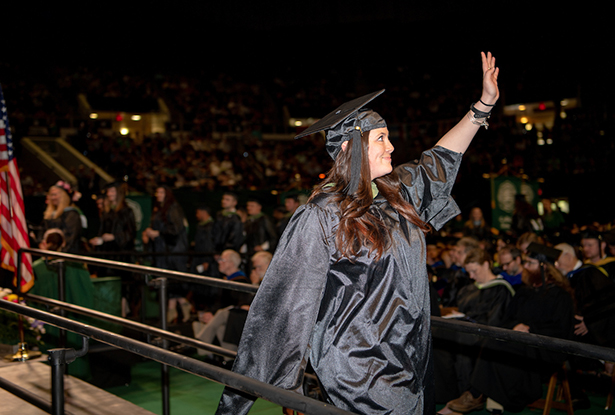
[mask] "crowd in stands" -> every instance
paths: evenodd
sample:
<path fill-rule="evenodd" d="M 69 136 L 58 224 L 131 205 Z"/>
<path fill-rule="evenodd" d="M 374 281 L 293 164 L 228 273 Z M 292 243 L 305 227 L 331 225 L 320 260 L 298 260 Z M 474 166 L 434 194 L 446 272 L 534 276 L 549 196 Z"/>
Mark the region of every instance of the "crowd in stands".
<path fill-rule="evenodd" d="M 448 68 L 428 67 L 396 67 L 376 72 L 369 66 L 351 73 L 290 70 L 217 72 L 205 69 L 191 73 L 94 69 L 90 67 L 55 67 L 45 74 L 17 65 L 3 64 L 0 75 L 11 123 L 16 139 L 31 134 L 58 135 L 61 126 L 77 127 L 79 133 L 70 139 L 73 145 L 118 179 L 127 176 L 130 187 L 152 195 L 155 184 L 164 184 L 175 188 L 184 186 L 240 190 L 258 188 L 310 187 L 318 181 L 317 175 L 329 169 L 330 161 L 323 156 L 320 139 L 279 141 L 263 140 L 263 133 L 273 132 L 293 135 L 297 129 L 288 125 L 288 117 L 317 117 L 348 98 L 348 91 L 358 94 L 384 87 L 388 91 L 379 98 L 378 110 L 388 120 L 396 149 L 393 160 L 398 163 L 418 156 L 421 150 L 430 146 L 467 110 L 468 104 L 459 97 L 477 96 L 477 91 L 463 90 L 473 74 L 460 71 L 454 82 L 447 76 Z M 583 107 L 569 110 L 565 119 L 557 117 L 552 130 L 543 131 L 543 139 L 553 139 L 553 145 L 537 145 L 537 129 L 528 132 L 512 118 L 502 115 L 502 106 L 520 102 L 532 86 L 502 85 L 503 98 L 491 120 L 491 128 L 470 147 L 459 176 L 461 185 L 481 177 L 484 173 L 525 174 L 532 179 L 544 178 L 557 194 L 565 197 L 566 184 L 562 177 L 600 177 L 610 178 L 613 174 L 608 168 L 614 149 L 614 142 L 605 133 L 613 121 L 589 101 Z M 137 141 L 131 136 L 107 135 L 92 121 L 78 113 L 77 96 L 80 92 L 90 97 L 119 97 L 125 99 L 164 99 L 171 112 L 172 120 L 168 133 L 152 135 Z M 26 194 L 45 193 L 47 185 L 33 184 L 25 169 Z M 172 126 L 180 126 L 183 134 L 171 136 Z M 88 176 L 91 172 L 75 171 L 77 175 Z M 222 134 L 222 139 L 214 138 L 214 132 Z"/>

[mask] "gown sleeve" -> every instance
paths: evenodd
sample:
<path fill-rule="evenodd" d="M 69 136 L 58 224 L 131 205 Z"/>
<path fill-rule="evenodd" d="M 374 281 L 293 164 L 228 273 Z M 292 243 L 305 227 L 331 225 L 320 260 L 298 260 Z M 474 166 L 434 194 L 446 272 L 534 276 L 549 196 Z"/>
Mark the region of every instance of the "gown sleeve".
<path fill-rule="evenodd" d="M 296 212 L 281 238 L 280 242 L 261 285 L 251 306 L 239 346 L 238 354 L 233 367 L 234 372 L 289 390 L 298 390 L 301 386 L 308 357 L 309 346 L 324 290 L 330 261 L 330 247 L 333 243 L 330 237 L 334 221 L 329 212 L 311 202 Z M 256 398 L 226 386 L 223 394 L 216 415 L 246 414 Z"/>
<path fill-rule="evenodd" d="M 179 204 L 175 203 L 169 207 L 167 214 L 167 220 L 161 222 L 161 227 L 159 230 L 160 234 L 168 247 L 175 247 L 179 241 L 181 233 L 184 229 L 184 214 Z"/>
<path fill-rule="evenodd" d="M 422 220 L 430 224 L 438 231 L 447 221 L 460 214 L 460 209 L 450 194 L 453 187 L 462 157 L 462 153 L 457 153 L 440 146 L 437 146 L 422 153 L 421 157 L 417 160 L 398 166 L 396 170 L 402 184 L 402 189 L 404 196 L 414 207 Z"/>
<path fill-rule="evenodd" d="M 80 241 L 82 226 L 81 220 L 78 211 L 72 208 L 67 208 L 62 215 L 62 229 L 64 233 L 65 241 L 65 252 L 76 254 L 79 253 Z"/>

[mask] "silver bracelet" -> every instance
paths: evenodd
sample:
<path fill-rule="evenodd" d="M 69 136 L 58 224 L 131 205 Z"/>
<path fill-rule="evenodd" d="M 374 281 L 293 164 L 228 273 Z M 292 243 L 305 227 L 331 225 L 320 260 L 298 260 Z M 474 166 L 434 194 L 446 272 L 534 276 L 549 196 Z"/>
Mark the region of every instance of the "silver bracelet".
<path fill-rule="evenodd" d="M 484 129 L 488 129 L 489 123 L 488 125 L 487 119 L 490 117 L 483 117 L 479 118 L 475 117 L 474 112 L 469 110 L 468 114 L 467 114 L 471 122 L 475 125 L 482 126 L 486 128 Z"/>

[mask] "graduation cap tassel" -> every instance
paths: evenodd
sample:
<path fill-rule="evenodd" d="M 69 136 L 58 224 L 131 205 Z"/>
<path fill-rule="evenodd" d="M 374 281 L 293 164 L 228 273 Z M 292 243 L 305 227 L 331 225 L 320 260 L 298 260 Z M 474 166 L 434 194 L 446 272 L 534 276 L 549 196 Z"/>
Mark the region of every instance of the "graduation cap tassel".
<path fill-rule="evenodd" d="M 362 153 L 361 132 L 360 128 L 356 127 L 351 133 L 353 142 L 352 145 L 351 172 L 351 176 L 350 181 L 346 189 L 347 194 L 351 194 L 355 193 L 358 189 L 361 177 Z"/>

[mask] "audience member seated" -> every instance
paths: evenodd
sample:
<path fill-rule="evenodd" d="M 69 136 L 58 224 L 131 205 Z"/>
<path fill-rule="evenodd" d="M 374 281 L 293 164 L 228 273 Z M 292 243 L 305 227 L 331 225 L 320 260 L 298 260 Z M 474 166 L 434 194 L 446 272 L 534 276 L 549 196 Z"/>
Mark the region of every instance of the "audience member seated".
<path fill-rule="evenodd" d="M 575 327 L 573 340 L 591 344 L 613 348 L 615 347 L 615 283 L 602 268 L 590 263 L 582 263 L 573 247 L 565 242 L 554 246 L 562 252 L 556 264 L 557 268 L 567 277 L 574 292 L 576 304 Z M 604 372 L 612 374 L 613 370 L 613 363 L 573 356 L 569 359 L 573 370 L 569 376 L 569 380 L 574 409 L 589 408 L 589 400 L 583 389 L 583 383 L 576 374 L 578 370 Z"/>
<path fill-rule="evenodd" d="M 466 271 L 463 267 L 466 256 L 471 250 L 480 248 L 479 243 L 475 238 L 469 237 L 462 237 L 455 245 L 451 253 L 451 258 L 453 263 L 449 269 L 440 269 L 436 270 L 438 279 L 443 279 L 446 283 L 441 296 L 441 305 L 444 307 L 453 307 L 457 306 L 457 296 L 460 289 L 471 282 Z"/>
<path fill-rule="evenodd" d="M 521 251 L 513 245 L 508 245 L 498 251 L 498 255 L 500 268 L 502 269 L 501 277 L 514 287 L 518 286 L 522 284 L 522 258 Z"/>
<path fill-rule="evenodd" d="M 500 413 L 504 410 L 515 412 L 521 411 L 524 407 L 541 397 L 543 393 L 543 383 L 561 366 L 567 355 L 515 343 L 486 340 L 474 369 L 470 389 L 466 391 L 458 398 L 449 402 L 439 413 L 444 414 L 454 412 L 465 413 L 481 409 L 487 400 L 486 409 L 492 413 Z M 559 250 L 535 243 L 528 246 L 528 252 L 524 262 L 523 280 L 524 285 L 518 289 L 500 326 L 517 331 L 567 339 L 572 338 L 574 307 L 572 290 L 564 276 L 555 268 L 554 263 L 560 255 Z"/>
<path fill-rule="evenodd" d="M 58 270 L 60 266 L 64 267 L 63 271 L 65 282 L 64 302 L 88 308 L 94 308 L 96 303 L 94 288 L 88 269 L 84 264 L 73 263 L 62 260 L 54 260 L 46 258 L 40 258 L 33 262 L 33 268 L 35 283 L 28 293 L 57 300 L 60 299 L 58 276 Z M 43 338 L 45 348 L 62 347 L 70 347 L 78 349 L 82 347 L 82 336 L 69 331 L 66 334 L 66 345 L 60 345 L 60 331 L 55 327 L 46 325 L 46 332 Z M 59 229 L 49 229 L 45 233 L 41 242 L 41 249 L 52 251 L 61 251 L 65 244 L 64 233 Z M 71 367 L 71 374 L 83 378 L 88 377 L 89 371 L 87 359 Z M 83 316 L 69 313 L 66 317 L 88 324 L 95 324 L 95 321 Z"/>
<path fill-rule="evenodd" d="M 236 351 L 238 342 L 231 343 L 225 340 L 226 330 L 229 317 L 236 308 L 248 310 L 250 304 L 240 300 L 237 303 L 218 309 L 209 321 L 205 323 L 198 321 L 193 322 L 193 329 L 195 337 L 203 342 L 211 344 L 216 340 L 224 348 L 231 350 Z M 269 252 L 263 251 L 252 256 L 252 271 L 250 277 L 253 284 L 261 281 L 271 260 L 272 256 Z M 234 262 L 228 265 L 221 265 L 221 271 L 230 273 L 229 276 L 235 275 L 239 276 L 239 271 L 236 265 L 236 257 Z M 229 251 L 225 251 L 223 257 L 234 257 Z M 212 356 L 199 348 L 199 354 L 206 355 L 211 358 Z M 234 281 L 246 282 L 242 277 L 235 277 Z"/>
<path fill-rule="evenodd" d="M 525 254 L 528 246 L 532 243 L 544 244 L 544 240 L 537 234 L 533 232 L 525 232 L 518 237 L 516 243 L 516 247 L 524 254 Z"/>
<path fill-rule="evenodd" d="M 470 215 L 468 221 L 466 221 L 464 225 L 463 232 L 464 236 L 468 236 L 476 238 L 480 241 L 487 240 L 491 238 L 491 230 L 484 218 L 482 210 L 478 207 L 475 207 L 470 210 Z"/>
<path fill-rule="evenodd" d="M 459 292 L 457 299 L 458 309 L 441 316 L 450 317 L 485 325 L 499 326 L 503 321 L 508 305 L 516 292 L 507 281 L 492 273 L 490 255 L 482 249 L 473 249 L 466 255 L 464 266 L 474 283 L 464 286 Z M 449 393 L 452 385 L 457 391 L 456 397 L 461 392 L 469 389 L 472 370 L 480 349 L 478 345 L 482 338 L 459 332 L 452 332 L 444 330 L 438 330 L 434 328 L 432 332 L 434 337 L 434 349 L 438 349 L 442 344 L 441 353 L 434 353 L 436 370 L 436 388 L 440 388 L 444 385 L 448 385 Z M 448 340 L 443 343 L 440 339 Z"/>
<path fill-rule="evenodd" d="M 602 268 L 611 278 L 615 278 L 615 257 L 608 256 L 607 251 L 607 244 L 601 232 L 591 229 L 589 229 L 581 234 L 581 246 L 584 259 L 586 263 L 589 263 Z"/>

